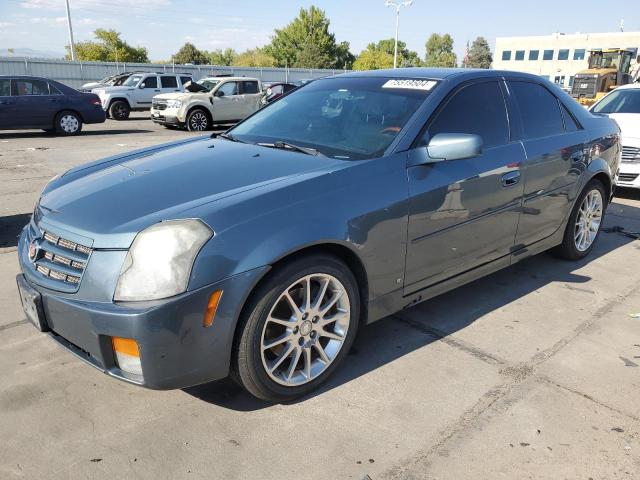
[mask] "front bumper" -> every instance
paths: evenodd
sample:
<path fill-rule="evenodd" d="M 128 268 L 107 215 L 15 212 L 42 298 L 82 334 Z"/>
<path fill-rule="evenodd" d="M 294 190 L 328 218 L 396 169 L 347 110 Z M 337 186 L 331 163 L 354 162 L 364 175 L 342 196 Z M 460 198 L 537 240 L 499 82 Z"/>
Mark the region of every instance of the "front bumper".
<path fill-rule="evenodd" d="M 185 122 L 184 116 L 179 109 L 168 109 L 160 110 L 152 108 L 150 112 L 152 121 L 159 124 L 164 125 L 182 126 Z"/>
<path fill-rule="evenodd" d="M 620 163 L 619 170 L 617 178 L 617 187 L 630 188 L 640 189 L 640 163 L 630 163 L 624 162 Z"/>
<path fill-rule="evenodd" d="M 110 376 L 153 389 L 168 389 L 183 388 L 223 378 L 228 375 L 235 328 L 241 308 L 252 288 L 268 267 L 264 267 L 230 277 L 202 288 L 161 301 L 116 303 L 82 299 L 81 290 L 76 294 L 67 294 L 51 290 L 30 280 L 31 273 L 18 275 L 41 295 L 42 310 L 51 338 L 83 360 Z M 138 376 L 118 369 L 111 343 L 112 337 L 132 338 L 138 343 L 143 376 Z M 203 327 L 203 320 L 210 295 L 219 289 L 223 292 L 213 324 L 209 327 Z M 22 271 L 29 270 L 27 265 L 26 242 L 19 243 L 19 255 Z"/>

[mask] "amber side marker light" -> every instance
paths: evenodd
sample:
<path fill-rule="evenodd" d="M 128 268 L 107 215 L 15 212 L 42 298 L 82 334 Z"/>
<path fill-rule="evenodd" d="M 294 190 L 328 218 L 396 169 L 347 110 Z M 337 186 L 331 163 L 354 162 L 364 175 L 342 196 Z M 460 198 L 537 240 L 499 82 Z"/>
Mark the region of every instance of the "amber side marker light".
<path fill-rule="evenodd" d="M 203 326 L 208 327 L 212 325 L 214 318 L 216 314 L 220 299 L 221 299 L 223 291 L 221 290 L 217 290 L 211 294 L 203 320 Z"/>
<path fill-rule="evenodd" d="M 138 375 L 142 375 L 139 348 L 137 342 L 133 339 L 117 337 L 112 337 L 112 345 L 118 365 L 122 371 Z"/>

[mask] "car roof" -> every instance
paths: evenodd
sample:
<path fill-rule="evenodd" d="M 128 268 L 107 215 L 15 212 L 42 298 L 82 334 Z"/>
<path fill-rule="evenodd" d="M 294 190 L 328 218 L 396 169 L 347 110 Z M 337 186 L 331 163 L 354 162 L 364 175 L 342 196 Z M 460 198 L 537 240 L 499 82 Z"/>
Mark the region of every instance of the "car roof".
<path fill-rule="evenodd" d="M 399 68 L 395 69 L 387 69 L 363 71 L 356 71 L 338 75 L 340 77 L 373 77 L 395 79 L 405 78 L 441 80 L 456 77 L 466 77 L 470 78 L 489 77 L 503 77 L 501 76 L 528 78 L 533 79 L 540 80 L 541 76 L 520 72 L 501 70 L 480 69 L 458 68 Z"/>
<path fill-rule="evenodd" d="M 640 82 L 635 82 L 637 83 L 628 84 L 617 87 L 614 91 L 618 89 L 640 89 Z"/>
<path fill-rule="evenodd" d="M 220 77 L 214 76 L 207 76 L 200 79 L 201 80 L 207 79 L 214 80 L 219 80 L 223 81 L 224 80 L 245 81 L 259 81 L 259 79 L 251 77 L 247 77 L 221 76 Z"/>

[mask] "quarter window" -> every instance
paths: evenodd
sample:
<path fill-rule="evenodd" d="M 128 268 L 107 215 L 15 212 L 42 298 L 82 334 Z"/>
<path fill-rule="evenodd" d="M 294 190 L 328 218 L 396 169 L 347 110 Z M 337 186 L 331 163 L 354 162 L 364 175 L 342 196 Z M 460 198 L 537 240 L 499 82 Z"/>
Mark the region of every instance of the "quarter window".
<path fill-rule="evenodd" d="M 258 86 L 258 82 L 254 81 L 244 81 L 242 82 L 243 92 L 245 94 L 257 94 L 259 91 Z"/>
<path fill-rule="evenodd" d="M 557 98 L 541 85 L 529 82 L 514 81 L 510 83 L 510 88 L 516 100 L 519 110 L 523 133 L 525 139 L 540 138 L 563 133 L 564 127 L 559 105 Z"/>
<path fill-rule="evenodd" d="M 143 80 L 144 86 L 145 89 L 154 88 L 158 88 L 158 84 L 157 77 L 153 76 L 154 77 L 147 77 L 147 78 Z"/>
<path fill-rule="evenodd" d="M 565 127 L 566 132 L 571 132 L 578 131 L 580 128 L 573 116 L 568 110 L 565 105 L 561 104 Z"/>
<path fill-rule="evenodd" d="M 192 77 L 186 76 L 181 76 L 180 79 L 182 85 L 186 84 L 187 82 L 192 81 Z"/>
<path fill-rule="evenodd" d="M 523 50 L 519 50 L 515 52 L 515 59 L 516 61 L 520 61 L 524 60 L 525 55 L 525 51 Z"/>
<path fill-rule="evenodd" d="M 573 60 L 584 60 L 585 58 L 585 54 L 586 50 L 584 49 L 575 49 L 574 51 Z"/>
<path fill-rule="evenodd" d="M 49 90 L 51 95 L 63 95 L 63 93 L 54 85 L 50 83 L 49 84 Z"/>
<path fill-rule="evenodd" d="M 531 50 L 529 53 L 529 60 L 532 61 L 537 61 L 539 57 L 539 50 Z"/>
<path fill-rule="evenodd" d="M 457 92 L 438 114 L 429 127 L 421 144 L 427 144 L 429 139 L 439 133 L 461 133 L 476 134 L 482 137 L 485 149 L 509 143 L 509 128 L 503 95 L 497 82 L 492 81 L 470 85 Z"/>
<path fill-rule="evenodd" d="M 544 50 L 543 55 L 543 60 L 553 60 L 554 52 L 554 50 Z"/>
<path fill-rule="evenodd" d="M 511 51 L 509 50 L 507 50 L 502 52 L 502 60 L 505 61 L 509 61 L 511 58 Z"/>
<path fill-rule="evenodd" d="M 21 80 L 17 79 L 13 80 L 12 95 L 15 96 L 36 96 L 49 95 L 48 83 L 44 81 L 38 80 Z"/>
<path fill-rule="evenodd" d="M 162 76 L 160 77 L 161 81 L 161 87 L 164 88 L 176 88 L 178 87 L 177 80 L 175 76 L 171 75 L 172 76 Z"/>
<path fill-rule="evenodd" d="M 569 56 L 569 49 L 560 49 L 558 55 L 558 60 L 568 60 Z"/>

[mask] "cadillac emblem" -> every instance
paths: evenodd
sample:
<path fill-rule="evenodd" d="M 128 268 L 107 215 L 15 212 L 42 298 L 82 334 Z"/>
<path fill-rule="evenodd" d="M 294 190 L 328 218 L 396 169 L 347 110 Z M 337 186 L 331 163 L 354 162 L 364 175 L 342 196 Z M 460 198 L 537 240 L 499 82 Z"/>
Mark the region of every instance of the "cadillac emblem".
<path fill-rule="evenodd" d="M 33 264 L 37 260 L 40 249 L 38 244 L 37 244 L 36 240 L 32 240 L 30 244 L 29 243 L 28 255 L 29 259 Z"/>

